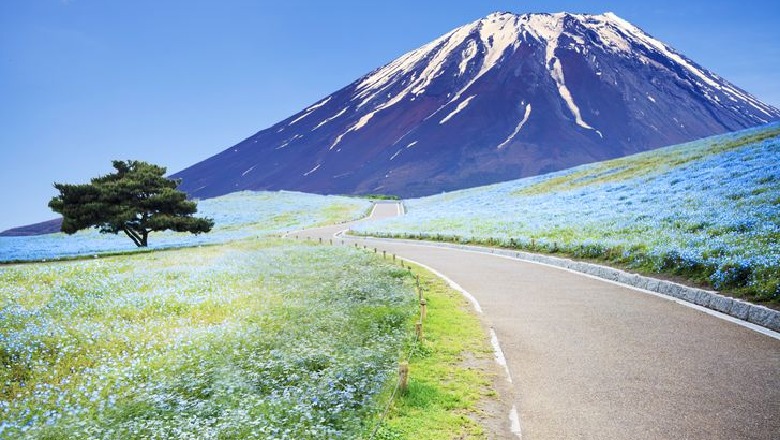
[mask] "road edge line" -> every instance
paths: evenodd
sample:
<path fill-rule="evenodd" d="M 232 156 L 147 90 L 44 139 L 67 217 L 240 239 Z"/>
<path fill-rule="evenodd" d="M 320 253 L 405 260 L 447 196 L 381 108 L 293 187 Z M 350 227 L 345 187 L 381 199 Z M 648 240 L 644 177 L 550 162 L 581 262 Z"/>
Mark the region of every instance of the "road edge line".
<path fill-rule="evenodd" d="M 414 264 L 430 272 L 446 282 L 452 289 L 457 291 L 470 302 L 478 314 L 483 314 L 483 311 L 477 299 L 457 283 L 445 275 L 431 267 L 408 258 L 402 257 L 398 258 L 409 263 Z M 498 338 L 493 327 L 491 325 L 489 329 L 489 334 L 494 353 L 494 360 L 505 372 L 507 382 L 514 388 L 514 384 L 504 353 L 500 346 Z M 522 426 L 519 413 L 514 401 L 508 415 L 510 432 L 518 438 L 522 440 Z M 516 394 L 516 390 L 513 389 L 512 394 Z M 347 230 L 337 232 L 341 234 Z"/>

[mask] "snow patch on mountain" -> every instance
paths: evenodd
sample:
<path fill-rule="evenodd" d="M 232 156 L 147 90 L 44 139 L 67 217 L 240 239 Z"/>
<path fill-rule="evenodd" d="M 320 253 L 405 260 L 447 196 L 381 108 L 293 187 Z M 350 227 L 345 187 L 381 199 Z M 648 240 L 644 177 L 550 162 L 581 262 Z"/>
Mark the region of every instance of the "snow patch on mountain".
<path fill-rule="evenodd" d="M 480 70 L 476 77 L 480 77 L 485 73 L 494 68 L 510 47 L 515 48 L 519 45 L 519 37 L 518 17 L 511 14 L 498 13 L 491 15 L 480 21 L 480 37 L 484 47 L 488 49 Z"/>
<path fill-rule="evenodd" d="M 338 113 L 333 116 L 326 119 L 322 121 L 316 126 L 312 129 L 312 131 L 316 130 L 320 128 L 329 122 L 330 122 L 343 115 L 346 113 L 349 107 L 346 107 L 343 109 Z"/>
<path fill-rule="evenodd" d="M 509 135 L 506 140 L 497 146 L 497 149 L 501 149 L 511 142 L 517 135 L 521 130 L 528 120 L 530 116 L 532 108 L 531 104 L 529 102 L 525 108 L 524 116 L 513 132 L 513 133 Z"/>
<path fill-rule="evenodd" d="M 242 177 L 253 171 L 257 164 L 254 165 L 242 173 Z"/>
<path fill-rule="evenodd" d="M 746 101 L 754 108 L 767 116 L 772 117 L 770 108 L 753 97 L 724 83 L 720 77 L 708 71 L 697 68 L 688 60 L 669 47 L 649 35 L 637 27 L 611 12 L 597 16 L 621 32 L 626 37 L 614 39 L 618 41 L 632 39 L 642 44 L 676 63 L 709 86 L 724 93 L 734 102 L 738 99 Z M 720 104 L 720 99 L 706 94 L 712 101 Z M 631 46 L 621 48 L 625 52 L 632 54 Z"/>
<path fill-rule="evenodd" d="M 422 72 L 416 82 L 401 93 L 406 93 L 410 92 L 416 95 L 422 94 L 435 78 L 444 72 L 445 60 L 450 57 L 457 47 L 461 45 L 472 32 L 472 27 L 464 26 L 451 33 L 449 37 L 437 49 L 427 66 Z"/>
<path fill-rule="evenodd" d="M 462 76 L 465 74 L 468 68 L 468 64 L 474 59 L 478 52 L 478 46 L 474 40 L 469 40 L 466 48 L 462 52 L 462 58 L 459 64 L 459 75 Z"/>
<path fill-rule="evenodd" d="M 567 86 L 560 61 L 555 55 L 555 50 L 559 47 L 559 43 L 564 30 L 564 20 L 568 14 L 562 13 L 554 14 L 535 14 L 527 17 L 528 30 L 545 44 L 545 65 L 550 73 L 557 86 L 558 91 L 560 96 L 575 119 L 575 123 L 581 127 L 591 130 L 596 130 L 583 120 L 579 107 L 575 102 L 570 91 Z"/>
<path fill-rule="evenodd" d="M 472 99 L 476 97 L 476 95 L 472 95 L 463 101 L 459 103 L 455 110 L 450 113 L 446 117 L 439 121 L 439 124 L 444 124 L 454 116 L 461 112 L 462 110 L 466 108 Z"/>
<path fill-rule="evenodd" d="M 310 115 L 310 113 L 306 112 L 300 116 L 289 123 L 288 126 L 290 126 L 298 122 L 306 117 Z"/>
<path fill-rule="evenodd" d="M 374 111 L 363 116 L 353 125 L 349 128 L 343 133 L 336 137 L 336 138 L 329 148 L 330 151 L 337 146 L 348 133 L 356 131 L 364 127 L 374 116 L 377 112 L 386 107 L 379 106 L 382 107 Z"/>
<path fill-rule="evenodd" d="M 309 171 L 303 174 L 304 178 L 306 176 L 308 176 L 316 171 L 320 168 L 321 165 L 322 164 L 318 163 Z"/>
<path fill-rule="evenodd" d="M 310 112 L 325 105 L 332 100 L 332 96 L 328 96 L 328 97 L 313 105 L 305 109 L 305 112 Z"/>
<path fill-rule="evenodd" d="M 436 40 L 432 43 L 414 51 L 408 56 L 402 57 L 399 62 L 393 62 L 362 81 L 357 87 L 359 97 L 365 97 L 358 106 L 359 108 L 369 103 L 385 89 L 390 79 L 396 78 L 416 66 L 420 60 L 430 58 L 419 75 L 414 75 L 407 86 L 389 100 L 373 108 L 369 113 L 364 115 L 354 124 L 336 138 L 329 148 L 331 150 L 337 146 L 347 134 L 361 129 L 379 112 L 396 104 L 408 97 L 413 100 L 417 96 L 423 93 L 435 78 L 443 73 L 444 62 L 451 54 L 468 36 L 471 32 L 471 28 L 467 26 L 457 29 Z"/>
<path fill-rule="evenodd" d="M 591 30 L 598 36 L 599 42 L 608 53 L 615 53 L 632 54 L 632 48 L 627 38 L 629 35 L 623 30 L 621 33 L 621 28 L 609 24 L 609 16 L 603 15 L 596 15 L 591 17 L 591 20 L 583 20 L 584 16 L 580 15 L 575 15 L 576 18 L 580 20 L 585 28 Z"/>
<path fill-rule="evenodd" d="M 520 17 L 507 13 L 494 13 L 476 23 L 476 27 L 479 31 L 480 42 L 484 57 L 479 70 L 469 81 L 466 85 L 457 91 L 452 99 L 437 109 L 429 118 L 434 116 L 452 103 L 460 100 L 463 94 L 471 87 L 486 73 L 495 67 L 504 56 L 510 47 L 514 50 L 520 45 Z"/>
<path fill-rule="evenodd" d="M 289 123 L 288 127 L 303 119 L 311 114 L 315 110 L 323 106 L 329 102 L 333 98 L 330 96 L 325 99 L 305 109 L 303 114 Z"/>
<path fill-rule="evenodd" d="M 586 129 L 596 130 L 583 120 L 581 114 L 580 110 L 576 103 L 575 103 L 570 91 L 566 85 L 564 76 L 559 59 L 553 57 L 548 63 L 552 60 L 551 73 L 557 85 L 559 94 L 575 118 L 576 124 Z"/>
<path fill-rule="evenodd" d="M 449 39 L 451 35 L 463 28 L 459 28 L 393 61 L 381 68 L 363 78 L 357 85 L 355 89 L 357 93 L 356 97 L 362 101 L 357 105 L 360 108 L 372 101 L 398 78 L 402 78 L 407 73 L 413 72 L 415 68 L 427 58 L 433 50 L 440 46 Z"/>

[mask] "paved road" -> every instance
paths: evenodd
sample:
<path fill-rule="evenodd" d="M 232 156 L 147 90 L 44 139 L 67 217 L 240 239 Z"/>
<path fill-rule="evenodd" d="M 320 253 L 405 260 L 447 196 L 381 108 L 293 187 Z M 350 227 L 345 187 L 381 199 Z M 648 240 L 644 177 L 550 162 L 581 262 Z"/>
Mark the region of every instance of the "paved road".
<path fill-rule="evenodd" d="M 480 302 L 483 323 L 493 329 L 504 352 L 512 382 L 504 393 L 506 408 L 518 408 L 522 439 L 725 439 L 780 439 L 780 340 L 655 296 L 615 284 L 554 268 L 481 253 L 388 241 L 370 240 L 370 246 L 422 263 L 451 278 Z M 300 235 L 329 239 L 348 224 L 306 231 Z M 396 204 L 376 205 L 372 219 L 399 214 Z M 508 415 L 505 430 L 495 435 L 500 438 L 518 438 L 511 430 Z M 364 240 L 344 238 L 349 243 Z"/>

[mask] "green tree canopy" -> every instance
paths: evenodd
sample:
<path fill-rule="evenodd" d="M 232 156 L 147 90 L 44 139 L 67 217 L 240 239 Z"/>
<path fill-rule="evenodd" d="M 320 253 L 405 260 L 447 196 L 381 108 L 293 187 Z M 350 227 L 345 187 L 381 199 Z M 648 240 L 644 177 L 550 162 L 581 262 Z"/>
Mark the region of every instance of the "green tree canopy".
<path fill-rule="evenodd" d="M 197 212 L 196 202 L 187 200 L 185 193 L 176 189 L 180 181 L 165 178 L 166 168 L 140 161 L 112 161 L 117 172 L 91 179 L 91 184 L 53 184 L 60 194 L 52 198 L 48 205 L 53 210 L 63 216 L 62 232 L 69 234 L 92 227 L 96 228 L 102 233 L 115 233 L 124 232 L 139 247 L 146 247 L 148 234 L 153 231 L 172 230 L 178 232 L 205 233 L 210 231 L 214 223 L 212 219 L 192 217 Z"/>

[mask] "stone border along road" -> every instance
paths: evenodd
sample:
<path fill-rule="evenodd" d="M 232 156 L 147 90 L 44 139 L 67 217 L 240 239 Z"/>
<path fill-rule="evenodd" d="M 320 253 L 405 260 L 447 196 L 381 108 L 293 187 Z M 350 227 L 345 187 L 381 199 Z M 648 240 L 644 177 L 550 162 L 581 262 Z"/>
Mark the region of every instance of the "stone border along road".
<path fill-rule="evenodd" d="M 416 241 L 343 237 L 345 244 L 361 243 L 425 265 L 478 304 L 479 315 L 490 336 L 506 364 L 507 379 L 495 381 L 503 407 L 494 419 L 502 429 L 490 429 L 493 438 L 556 439 L 779 439 L 780 430 L 780 334 L 735 319 L 697 306 L 680 307 L 681 300 L 542 263 L 522 261 L 507 255 L 496 254 L 495 250 L 464 249 L 454 246 L 429 245 Z M 297 232 L 302 236 L 327 240 L 350 225 L 346 224 Z M 397 204 L 377 204 L 370 218 L 375 219 L 402 214 Z"/>
<path fill-rule="evenodd" d="M 636 288 L 651 294 L 658 294 L 676 299 L 735 318 L 735 322 L 776 338 L 780 338 L 780 311 L 754 304 L 735 298 L 725 296 L 713 291 L 690 287 L 673 282 L 626 272 L 622 270 L 606 266 L 540 254 L 479 246 L 454 244 L 423 240 L 401 239 L 391 239 L 395 241 L 420 245 L 466 250 L 497 255 L 528 262 L 551 266 Z M 367 237 L 373 240 L 388 240 L 383 238 Z M 720 318 L 728 319 L 725 315 Z"/>

